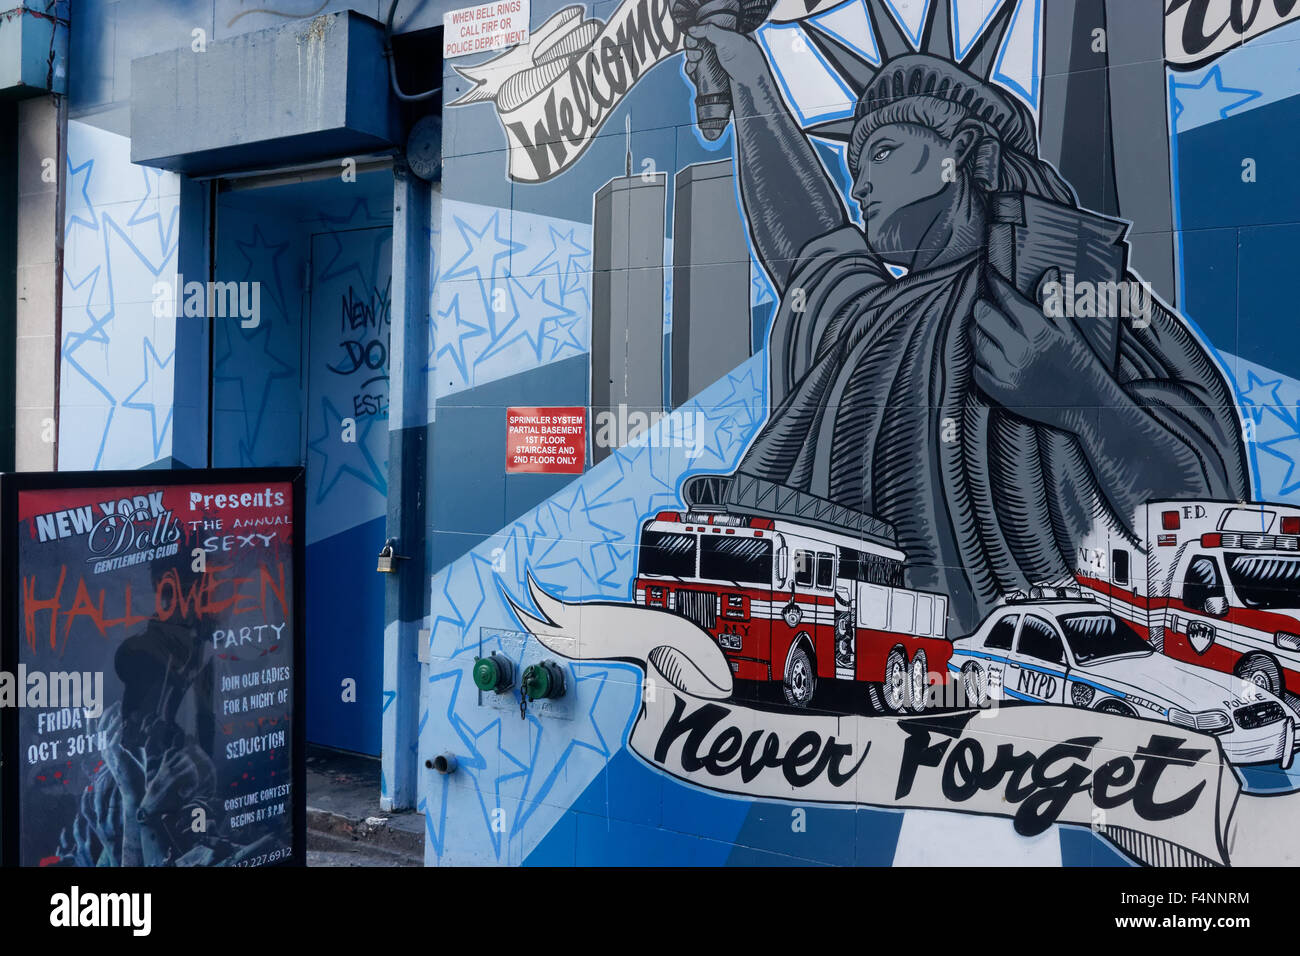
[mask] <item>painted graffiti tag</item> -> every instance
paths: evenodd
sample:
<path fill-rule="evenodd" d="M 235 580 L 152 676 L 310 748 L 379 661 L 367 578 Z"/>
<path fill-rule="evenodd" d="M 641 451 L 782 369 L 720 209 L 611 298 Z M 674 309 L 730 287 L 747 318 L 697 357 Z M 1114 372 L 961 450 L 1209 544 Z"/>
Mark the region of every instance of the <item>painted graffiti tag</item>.
<path fill-rule="evenodd" d="M 350 284 L 346 294 L 341 297 L 339 347 L 343 353 L 335 365 L 327 365 L 328 370 L 338 375 L 358 378 L 352 398 L 353 416 L 385 415 L 388 407 L 387 385 L 389 378 L 389 336 L 391 324 L 391 275 L 382 289 L 372 288 L 368 295 L 358 295 L 356 288 Z"/>

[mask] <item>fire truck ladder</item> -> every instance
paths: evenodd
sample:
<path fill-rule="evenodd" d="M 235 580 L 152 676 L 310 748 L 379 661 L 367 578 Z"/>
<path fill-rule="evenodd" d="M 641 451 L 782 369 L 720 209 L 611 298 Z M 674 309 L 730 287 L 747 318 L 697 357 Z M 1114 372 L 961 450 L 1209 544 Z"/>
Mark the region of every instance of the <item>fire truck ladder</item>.
<path fill-rule="evenodd" d="M 691 477 L 684 483 L 682 493 L 690 512 L 732 512 L 788 520 L 842 534 L 852 534 L 887 547 L 897 548 L 896 535 L 892 526 L 880 519 L 805 492 L 742 473 L 731 475 L 699 475 Z"/>

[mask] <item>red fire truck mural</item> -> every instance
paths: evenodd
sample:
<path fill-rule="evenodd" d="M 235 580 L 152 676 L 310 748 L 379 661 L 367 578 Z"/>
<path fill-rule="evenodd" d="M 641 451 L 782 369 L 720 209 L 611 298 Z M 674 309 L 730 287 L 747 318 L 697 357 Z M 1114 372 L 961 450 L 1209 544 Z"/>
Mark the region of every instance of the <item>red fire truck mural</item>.
<path fill-rule="evenodd" d="M 1138 512 L 1133 527 L 1145 530 L 1145 540 L 1136 543 L 1112 529 L 1098 529 L 1080 545 L 1078 582 L 1117 614 L 1125 618 L 1168 656 L 1247 679 L 1275 694 L 1300 692 L 1300 508 L 1274 504 L 1198 500 L 1149 502 Z"/>
<path fill-rule="evenodd" d="M 763 682 L 780 680 L 786 703 L 803 708 L 813 701 L 819 679 L 865 682 L 867 704 L 877 712 L 923 711 L 931 678 L 944 682 L 952 645 L 946 637 L 947 597 L 903 587 L 904 554 L 894 544 L 889 526 L 859 516 L 853 530 L 817 522 L 727 510 L 663 511 L 641 527 L 635 603 L 686 617 L 715 637 L 737 679 Z"/>

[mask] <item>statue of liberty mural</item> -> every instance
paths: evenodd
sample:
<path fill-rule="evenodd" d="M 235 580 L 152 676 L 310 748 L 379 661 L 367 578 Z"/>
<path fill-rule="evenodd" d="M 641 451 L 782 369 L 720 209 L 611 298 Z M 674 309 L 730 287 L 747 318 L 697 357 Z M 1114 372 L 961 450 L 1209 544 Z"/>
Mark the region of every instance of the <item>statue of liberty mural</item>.
<path fill-rule="evenodd" d="M 1136 541 L 1131 517 L 1140 503 L 1160 497 L 1249 498 L 1249 473 L 1237 415 L 1223 374 L 1180 317 L 1150 298 L 1141 316 L 1068 317 L 1050 298 L 1087 281 L 1139 288 L 1122 240 L 1125 225 L 1079 208 L 1074 190 L 1039 154 L 1035 120 L 1025 104 L 987 79 L 1014 4 L 1007 3 L 960 62 L 953 53 L 946 2 L 931 4 L 919 51 L 914 50 L 879 0 L 868 0 L 881 65 L 875 67 L 811 23 L 805 31 L 858 97 L 853 118 L 809 130 L 846 143 L 852 190 L 865 226 L 856 226 L 808 138 L 786 106 L 762 50 L 751 37 L 716 25 L 733 0 L 716 0 L 699 8 L 687 42 L 688 74 L 695 80 L 710 44 L 730 82 L 739 188 L 754 250 L 781 297 L 770 335 L 770 418 L 738 466 L 739 473 L 783 485 L 889 521 L 908 556 L 907 585 L 949 594 L 956 633 L 968 632 L 1006 591 L 1069 579 L 1078 538 L 1101 520 Z"/>

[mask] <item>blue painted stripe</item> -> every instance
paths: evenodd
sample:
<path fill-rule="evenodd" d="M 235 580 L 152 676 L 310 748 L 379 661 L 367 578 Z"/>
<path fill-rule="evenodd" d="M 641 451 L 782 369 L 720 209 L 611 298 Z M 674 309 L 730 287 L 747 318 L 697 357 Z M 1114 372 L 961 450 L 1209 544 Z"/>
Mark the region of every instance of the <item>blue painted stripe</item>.
<path fill-rule="evenodd" d="M 1122 698 L 1128 698 L 1126 693 L 1088 679 L 1079 677 L 1070 677 L 1070 679 L 1078 683 L 1085 684 L 1103 692 Z"/>
<path fill-rule="evenodd" d="M 1009 666 L 1015 666 L 1071 681 L 1087 685 L 1103 692 L 1126 700 L 1128 695 L 1124 692 L 1099 683 L 1086 677 L 1051 670 L 1033 665 L 1011 660 L 1008 658 L 978 651 L 963 649 L 955 649 L 952 656 L 962 655 L 1000 662 Z M 949 668 L 955 671 L 960 671 L 950 661 Z"/>

